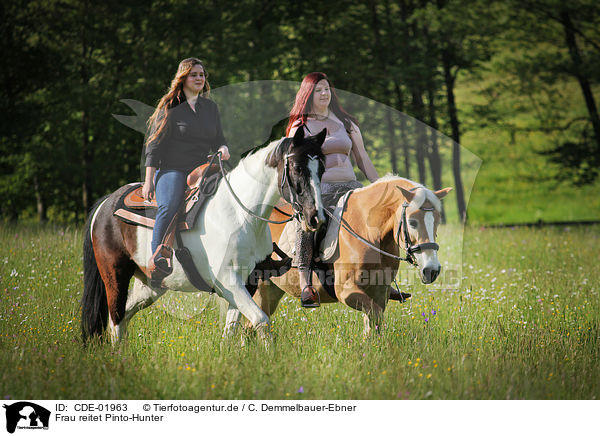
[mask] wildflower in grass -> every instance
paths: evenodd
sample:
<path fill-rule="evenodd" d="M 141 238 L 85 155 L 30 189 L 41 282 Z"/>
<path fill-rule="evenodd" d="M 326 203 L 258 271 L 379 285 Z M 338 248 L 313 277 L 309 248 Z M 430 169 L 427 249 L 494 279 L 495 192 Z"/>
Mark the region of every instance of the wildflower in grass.
<path fill-rule="evenodd" d="M 297 393 L 303 394 L 304 393 L 304 389 L 303 386 L 300 386 L 298 390 L 297 389 Z"/>

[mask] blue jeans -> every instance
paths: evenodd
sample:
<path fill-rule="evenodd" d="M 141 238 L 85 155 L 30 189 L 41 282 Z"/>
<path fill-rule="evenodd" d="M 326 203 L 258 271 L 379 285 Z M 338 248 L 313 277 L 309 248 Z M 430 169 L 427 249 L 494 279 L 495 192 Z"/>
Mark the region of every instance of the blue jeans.
<path fill-rule="evenodd" d="M 153 254 L 161 243 L 169 225 L 179 208 L 184 197 L 187 183 L 187 172 L 176 170 L 158 170 L 155 177 L 155 192 L 158 209 L 155 222 L 151 244 Z"/>

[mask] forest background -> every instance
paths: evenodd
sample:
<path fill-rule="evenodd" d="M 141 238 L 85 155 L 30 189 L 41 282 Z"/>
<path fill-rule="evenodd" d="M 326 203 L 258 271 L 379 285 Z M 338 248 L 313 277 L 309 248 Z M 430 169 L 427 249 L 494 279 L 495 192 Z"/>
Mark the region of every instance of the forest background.
<path fill-rule="evenodd" d="M 0 84 L 0 219 L 4 221 L 49 221 L 62 224 L 81 224 L 95 200 L 123 184 L 138 180 L 144 135 L 118 121 L 112 114 L 136 115 L 120 101 L 126 98 L 154 106 L 166 90 L 180 60 L 193 55 L 205 61 L 212 89 L 256 81 L 299 81 L 310 71 L 325 71 L 337 88 L 379 103 L 388 109 L 357 118 L 372 127 L 365 135 L 367 150 L 380 174 L 391 172 L 437 187 L 456 187 L 446 204 L 448 221 L 466 220 L 475 225 L 600 220 L 599 180 L 600 162 L 600 121 L 596 105 L 600 78 L 600 3 L 590 0 L 563 3 L 555 0 L 495 1 L 461 0 L 390 0 L 305 2 L 258 0 L 229 1 L 129 0 L 94 2 L 87 0 L 8 0 L 0 6 L 1 51 Z M 230 143 L 234 156 L 256 144 Z M 228 108 L 217 101 L 226 119 Z M 470 181 L 463 187 L 461 173 Z"/>

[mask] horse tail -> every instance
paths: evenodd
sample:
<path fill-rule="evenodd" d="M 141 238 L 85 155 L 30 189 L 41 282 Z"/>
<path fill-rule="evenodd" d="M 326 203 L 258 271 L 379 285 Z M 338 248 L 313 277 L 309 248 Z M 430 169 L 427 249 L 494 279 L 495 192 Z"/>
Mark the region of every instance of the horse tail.
<path fill-rule="evenodd" d="M 84 344 L 91 337 L 95 335 L 101 336 L 107 326 L 108 314 L 108 306 L 105 286 L 99 271 L 92 243 L 91 234 L 91 226 L 93 218 L 98 208 L 109 195 L 102 198 L 95 203 L 88 217 L 85 228 L 85 233 L 83 247 L 83 275 L 84 287 L 81 303 L 81 325 L 82 337 Z"/>

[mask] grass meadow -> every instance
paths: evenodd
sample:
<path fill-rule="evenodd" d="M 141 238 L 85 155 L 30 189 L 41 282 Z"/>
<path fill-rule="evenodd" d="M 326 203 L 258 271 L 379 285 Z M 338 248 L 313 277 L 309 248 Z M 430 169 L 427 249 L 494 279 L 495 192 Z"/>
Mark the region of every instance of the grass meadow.
<path fill-rule="evenodd" d="M 598 250 L 600 243 L 600 226 L 496 229 L 466 227 L 462 260 L 462 281 L 457 289 L 429 289 L 419 284 L 407 285 L 414 296 L 407 304 L 389 303 L 384 331 L 372 338 L 362 339 L 362 315 L 337 303 L 314 310 L 302 310 L 296 300 L 284 299 L 273 319 L 274 344 L 267 350 L 254 340 L 223 342 L 221 309 L 214 296 L 174 293 L 134 317 L 129 327 L 129 340 L 123 345 L 94 344 L 84 348 L 80 339 L 78 303 L 82 292 L 81 228 L 0 226 L 0 395 L 5 399 L 467 399 L 598 399 L 600 395 L 600 320 Z M 442 251 L 440 260 L 461 259 L 460 247 Z M 452 239 L 457 229 L 442 228 L 438 242 Z"/>

